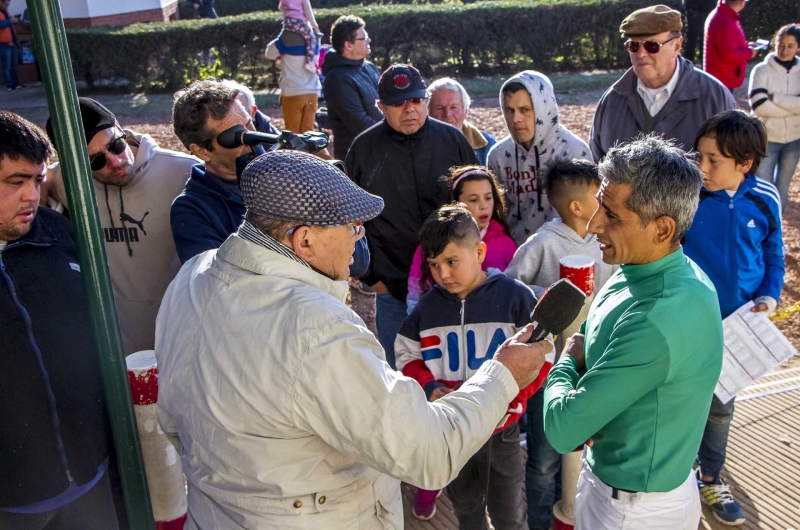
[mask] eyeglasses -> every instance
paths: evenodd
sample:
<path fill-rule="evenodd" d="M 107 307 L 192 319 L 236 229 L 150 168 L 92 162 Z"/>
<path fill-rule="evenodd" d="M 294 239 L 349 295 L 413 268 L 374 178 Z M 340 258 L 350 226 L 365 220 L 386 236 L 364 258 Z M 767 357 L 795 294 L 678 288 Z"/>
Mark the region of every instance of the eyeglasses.
<path fill-rule="evenodd" d="M 359 221 L 357 222 L 352 222 L 345 224 L 349 228 L 353 228 L 354 235 L 360 235 L 363 231 L 363 223 Z M 287 236 L 292 236 L 296 230 L 302 227 L 308 225 L 298 225 L 291 228 L 287 231 Z"/>
<path fill-rule="evenodd" d="M 626 41 L 624 45 L 628 52 L 633 53 L 637 53 L 642 45 L 646 52 L 654 55 L 660 51 L 661 47 L 679 37 L 675 36 L 662 43 L 660 43 L 653 41 L 641 41 L 630 40 Z"/>
<path fill-rule="evenodd" d="M 398 108 L 402 107 L 407 103 L 405 102 L 410 102 L 415 105 L 418 105 L 427 99 L 428 98 L 411 98 L 404 100 L 390 105 L 390 106 Z"/>
<path fill-rule="evenodd" d="M 106 156 L 109 152 L 114 155 L 118 155 L 124 152 L 127 148 L 126 135 L 123 133 L 122 135 L 116 138 L 106 146 L 105 150 L 90 157 L 89 161 L 91 170 L 94 171 L 98 171 L 104 168 L 107 161 Z"/>
<path fill-rule="evenodd" d="M 366 31 L 363 38 L 359 38 L 357 37 L 352 40 L 358 41 L 365 40 L 366 40 L 370 39 L 369 38 L 368 32 L 367 34 Z"/>

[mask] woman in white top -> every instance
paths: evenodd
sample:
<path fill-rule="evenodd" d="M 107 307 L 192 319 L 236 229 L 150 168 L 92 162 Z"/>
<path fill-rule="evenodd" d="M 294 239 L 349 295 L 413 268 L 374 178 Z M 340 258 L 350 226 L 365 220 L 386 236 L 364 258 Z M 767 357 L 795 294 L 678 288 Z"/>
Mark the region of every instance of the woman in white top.
<path fill-rule="evenodd" d="M 768 135 L 767 157 L 762 160 L 756 172 L 758 177 L 774 184 L 779 191 L 783 209 L 787 204 L 789 186 L 800 158 L 800 59 L 796 56 L 800 42 L 800 25 L 790 24 L 781 28 L 774 38 L 775 52 L 768 54 L 764 61 L 753 69 L 750 80 L 749 100 L 752 111 L 764 122 Z"/>

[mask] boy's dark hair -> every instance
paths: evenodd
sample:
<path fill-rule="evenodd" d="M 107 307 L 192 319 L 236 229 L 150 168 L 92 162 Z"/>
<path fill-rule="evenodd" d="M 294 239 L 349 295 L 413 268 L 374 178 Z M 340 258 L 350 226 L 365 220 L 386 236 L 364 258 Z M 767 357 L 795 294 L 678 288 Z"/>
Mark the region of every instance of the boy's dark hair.
<path fill-rule="evenodd" d="M 183 90 L 176 94 L 173 110 L 173 131 L 188 150 L 191 144 L 195 144 L 210 151 L 213 150 L 213 142 L 214 136 L 207 126 L 208 117 L 218 120 L 223 119 L 237 102 L 239 91 L 230 88 L 214 78 L 210 78 L 203 80 L 195 81 Z"/>
<path fill-rule="evenodd" d="M 357 30 L 365 26 L 365 21 L 360 17 L 353 15 L 346 15 L 338 18 L 332 25 L 330 37 L 332 48 L 338 53 L 343 53 L 345 42 L 353 42 L 356 37 Z"/>
<path fill-rule="evenodd" d="M 752 165 L 749 171 L 751 173 L 755 172 L 761 160 L 766 156 L 767 142 L 767 134 L 761 121 L 756 117 L 748 114 L 741 110 L 736 109 L 721 112 L 710 118 L 702 124 L 696 135 L 694 146 L 696 151 L 700 139 L 704 137 L 715 138 L 717 147 L 722 155 L 733 160 L 738 164 L 743 164 L 752 159 Z"/>
<path fill-rule="evenodd" d="M 481 239 L 480 231 L 476 222 L 466 207 L 461 203 L 454 203 L 440 207 L 430 215 L 423 225 L 418 235 L 424 259 L 432 259 L 439 255 L 451 242 L 463 246 L 467 246 L 472 243 L 478 243 Z"/>
<path fill-rule="evenodd" d="M 596 165 L 586 160 L 570 159 L 557 159 L 550 167 L 544 178 L 544 187 L 549 201 L 563 218 L 565 213 L 560 210 L 566 207 L 570 201 L 580 198 L 587 188 L 593 185 L 599 186 L 601 182 Z"/>
<path fill-rule="evenodd" d="M 0 110 L 0 165 L 7 158 L 16 161 L 22 159 L 37 164 L 45 163 L 52 153 L 51 143 L 42 129 L 18 115 L 10 111 Z"/>
<path fill-rule="evenodd" d="M 522 90 L 528 91 L 525 85 L 520 82 L 512 82 L 507 84 L 502 87 L 502 95 L 504 96 L 508 94 L 512 94 Z"/>

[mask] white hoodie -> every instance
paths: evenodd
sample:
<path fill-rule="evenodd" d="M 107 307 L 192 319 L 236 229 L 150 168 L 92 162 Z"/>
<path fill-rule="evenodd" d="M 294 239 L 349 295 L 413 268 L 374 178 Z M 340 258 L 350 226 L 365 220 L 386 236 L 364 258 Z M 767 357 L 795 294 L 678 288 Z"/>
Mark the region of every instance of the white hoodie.
<path fill-rule="evenodd" d="M 503 88 L 509 83 L 518 82 L 524 85 L 531 97 L 536 121 L 535 135 L 531 147 L 528 151 L 509 136 L 497 143 L 489 152 L 487 165 L 496 175 L 505 188 L 508 211 L 507 219 L 512 237 L 517 244 L 522 244 L 546 221 L 557 215 L 551 207 L 542 187 L 542 179 L 553 161 L 560 158 L 594 160 L 587 144 L 560 124 L 557 105 L 552 84 L 546 76 L 538 72 L 530 70 L 516 75 L 505 82 Z M 503 108 L 503 95 L 501 87 L 500 104 Z"/>

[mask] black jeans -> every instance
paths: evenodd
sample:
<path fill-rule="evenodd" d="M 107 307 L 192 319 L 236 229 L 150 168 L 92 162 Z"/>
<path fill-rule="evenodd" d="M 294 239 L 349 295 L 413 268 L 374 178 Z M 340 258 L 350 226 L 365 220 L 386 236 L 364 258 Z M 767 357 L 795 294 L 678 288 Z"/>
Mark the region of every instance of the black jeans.
<path fill-rule="evenodd" d="M 118 530 L 118 524 L 114 507 L 108 473 L 107 471 L 92 489 L 71 503 L 58 509 L 39 514 L 14 514 L 0 511 L 0 529 L 17 530 Z"/>
<path fill-rule="evenodd" d="M 519 441 L 520 428 L 517 422 L 513 422 L 509 427 L 493 436 L 467 463 L 454 481 L 447 486 L 447 492 L 458 518 L 460 530 L 479 530 L 490 527 L 485 522 L 485 515 L 483 501 L 486 482 L 487 460 L 489 456 L 489 446 L 491 442 L 491 456 L 489 484 L 488 509 L 492 524 L 496 530 L 527 530 L 522 493 L 522 485 L 524 477 L 524 469 Z"/>

